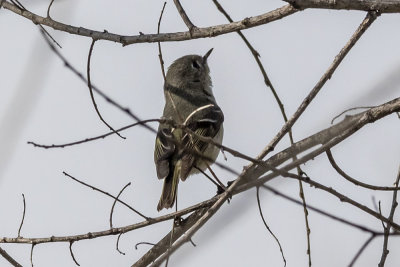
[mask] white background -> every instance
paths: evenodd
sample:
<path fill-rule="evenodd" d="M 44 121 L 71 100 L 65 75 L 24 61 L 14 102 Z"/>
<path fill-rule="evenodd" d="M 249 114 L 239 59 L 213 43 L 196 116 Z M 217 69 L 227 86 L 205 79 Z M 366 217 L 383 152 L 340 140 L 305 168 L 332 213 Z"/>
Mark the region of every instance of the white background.
<path fill-rule="evenodd" d="M 133 182 L 122 195 L 123 199 L 148 216 L 158 216 L 156 209 L 162 185 L 156 176 L 153 160 L 154 134 L 140 127 L 125 131 L 126 141 L 114 136 L 94 142 L 68 148 L 45 150 L 27 145 L 27 141 L 51 144 L 63 143 L 103 134 L 109 130 L 98 118 L 91 103 L 87 86 L 68 70 L 50 50 L 33 23 L 2 8 L 0 14 L 0 215 L 0 236 L 16 237 L 23 209 L 21 193 L 25 194 L 27 205 L 25 221 L 21 233 L 23 237 L 47 237 L 53 235 L 72 235 L 108 229 L 110 210 L 113 200 L 73 181 L 61 173 L 65 171 L 86 182 L 116 195 L 125 184 Z M 364 18 L 365 12 L 351 11 L 306 10 L 272 23 L 243 32 L 261 55 L 261 59 L 290 116 L 319 79 Z M 236 33 L 218 37 L 162 44 L 164 60 L 167 66 L 178 57 L 188 54 L 203 54 L 213 47 L 209 62 L 216 98 L 225 115 L 225 145 L 254 156 L 260 152 L 283 125 L 279 109 L 250 52 Z M 332 118 L 349 107 L 379 105 L 400 95 L 400 36 L 398 32 L 400 18 L 399 14 L 382 14 L 350 52 L 338 69 L 293 128 L 295 140 L 299 140 L 329 126 Z M 235 197 L 194 236 L 195 248 L 188 243 L 170 258 L 170 266 L 283 266 L 281 255 L 275 242 L 263 225 L 259 216 L 254 189 Z M 125 47 L 108 41 L 99 41 L 95 44 L 91 66 L 92 82 L 114 99 L 144 119 L 160 117 L 164 103 L 162 89 L 163 83 L 156 44 L 136 44 Z M 362 129 L 332 150 L 338 164 L 349 174 L 365 183 L 390 186 L 394 181 L 400 163 L 399 119 L 392 115 Z M 56 1 L 51 10 L 52 19 L 76 26 L 122 34 L 155 33 L 163 1 Z M 73 244 L 76 259 L 83 266 L 130 266 L 151 247 L 144 245 L 135 250 L 135 244 L 144 241 L 156 243 L 171 229 L 171 222 L 165 222 L 122 235 L 119 248 L 127 254 L 123 257 L 115 249 L 116 236 L 81 241 Z M 310 211 L 312 266 L 347 266 L 369 235 Z M 263 211 L 267 221 L 282 243 L 288 266 L 308 266 L 303 208 L 265 191 L 261 191 Z M 383 214 L 388 215 L 393 194 L 365 190 L 347 182 L 333 171 L 324 154 L 302 167 L 310 177 L 339 191 L 372 208 L 373 202 L 381 200 Z M 306 202 L 336 215 L 381 231 L 381 222 L 325 193 L 305 185 Z M 61 53 L 85 75 L 90 39 L 48 29 L 62 46 Z M 68 249 L 68 243 L 36 245 L 33 257 L 34 266 L 75 266 Z M 179 204 L 181 208 L 212 197 L 216 188 L 199 174 L 179 186 Z M 227 22 L 210 1 L 186 1 L 181 2 L 195 26 L 203 27 Z M 264 13 L 286 4 L 281 1 L 220 1 L 234 20 Z M 105 119 L 116 128 L 132 123 L 131 119 L 96 95 L 97 103 Z M 168 1 L 161 26 L 161 32 L 187 31 L 172 1 Z M 380 259 L 382 250 L 382 238 L 375 238 L 358 261 L 356 266 L 376 266 Z M 0 244 L 25 267 L 29 265 L 30 245 Z M 117 204 L 114 216 L 115 226 L 123 226 L 141 221 L 140 217 Z M 298 197 L 298 181 L 277 178 L 268 184 L 294 197 Z M 398 266 L 400 259 L 398 238 L 390 238 L 387 266 Z M 22 1 L 30 11 L 46 16 L 48 1 Z M 247 163 L 228 154 L 228 166 L 238 171 Z M 236 177 L 214 166 L 219 177 L 226 182 Z M 274 151 L 279 151 L 290 145 L 286 137 Z M 0 257 L 0 266 L 8 266 L 8 262 Z"/>

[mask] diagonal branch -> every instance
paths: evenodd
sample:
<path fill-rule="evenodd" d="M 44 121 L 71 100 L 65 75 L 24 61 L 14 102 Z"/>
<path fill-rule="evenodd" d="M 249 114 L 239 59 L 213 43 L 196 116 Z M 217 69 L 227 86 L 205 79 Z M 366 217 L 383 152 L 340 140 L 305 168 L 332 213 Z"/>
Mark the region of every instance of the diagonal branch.
<path fill-rule="evenodd" d="M 296 111 L 292 116 L 285 124 L 275 137 L 270 142 L 267 146 L 260 154 L 258 158 L 262 159 L 270 152 L 272 151 L 276 145 L 291 128 L 304 111 L 319 92 L 325 84 L 332 76 L 334 72 L 347 54 L 350 50 L 360 38 L 363 34 L 378 16 L 377 12 L 369 12 L 365 18 L 350 39 L 335 58 L 331 65 L 308 95 L 307 96 Z"/>
<path fill-rule="evenodd" d="M 188 28 L 190 33 L 191 34 L 192 34 L 194 29 L 197 28 L 191 21 L 187 15 L 181 4 L 179 0 L 174 0 L 174 3 L 182 19 Z"/>
<path fill-rule="evenodd" d="M 119 195 L 116 197 L 115 197 L 107 192 L 104 191 L 86 183 L 80 180 L 65 172 L 63 172 L 64 175 L 79 183 L 92 189 L 93 190 L 100 192 L 114 199 L 115 202 L 118 202 L 117 201 L 125 206 L 134 212 L 138 215 L 147 220 L 148 220 L 152 219 L 144 215 L 140 212 L 135 209 L 123 201 L 119 199 Z M 123 191 L 119 192 L 122 193 L 122 192 Z"/>
<path fill-rule="evenodd" d="M 0 255 L 8 261 L 12 266 L 17 267 L 22 267 L 22 265 L 20 264 L 11 256 L 3 249 L 0 246 Z"/>
<path fill-rule="evenodd" d="M 376 236 L 375 234 L 371 234 L 370 236 L 364 243 L 357 252 L 348 266 L 349 267 L 353 267 L 355 263 L 359 257 L 363 252 L 366 248 Z"/>

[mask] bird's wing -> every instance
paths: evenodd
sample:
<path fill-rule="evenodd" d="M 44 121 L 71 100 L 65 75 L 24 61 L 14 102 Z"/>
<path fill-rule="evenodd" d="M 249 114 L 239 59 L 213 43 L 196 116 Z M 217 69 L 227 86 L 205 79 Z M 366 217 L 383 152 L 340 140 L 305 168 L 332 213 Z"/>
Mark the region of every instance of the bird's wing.
<path fill-rule="evenodd" d="M 159 179 L 165 179 L 168 175 L 170 171 L 170 160 L 175 150 L 175 145 L 172 140 L 173 136 L 170 128 L 160 125 L 157 135 L 155 145 L 154 155 L 154 159 L 156 166 L 157 175 Z"/>
<path fill-rule="evenodd" d="M 224 117 L 222 112 L 220 108 L 216 105 L 199 111 L 192 116 L 187 123 L 187 127 L 198 135 L 206 137 L 214 138 L 220 130 Z M 203 153 L 206 149 L 209 144 L 206 142 L 202 141 L 195 136 L 188 133 L 184 133 L 182 140 L 182 144 L 186 151 L 183 151 L 181 173 L 180 180 L 185 180 L 188 176 L 196 161 L 197 156 L 193 152 Z"/>

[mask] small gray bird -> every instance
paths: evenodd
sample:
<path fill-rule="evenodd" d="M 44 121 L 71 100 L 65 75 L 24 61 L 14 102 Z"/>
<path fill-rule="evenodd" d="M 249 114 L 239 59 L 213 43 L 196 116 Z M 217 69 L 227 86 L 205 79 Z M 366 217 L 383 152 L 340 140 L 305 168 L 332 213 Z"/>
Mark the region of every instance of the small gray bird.
<path fill-rule="evenodd" d="M 196 55 L 188 55 L 180 58 L 173 62 L 168 70 L 164 86 L 165 103 L 163 118 L 171 119 L 178 124 L 184 124 L 189 129 L 201 136 L 212 138 L 217 143 L 221 144 L 223 136 L 223 126 L 224 116 L 222 111 L 217 104 L 212 92 L 212 84 L 207 59 L 213 49 L 210 49 L 203 57 Z M 202 141 L 179 128 L 174 128 L 169 124 L 160 123 L 155 144 L 154 158 L 158 179 L 164 179 L 164 183 L 161 196 L 157 208 L 158 211 L 164 208 L 170 208 L 174 205 L 179 178 L 183 181 L 190 175 L 198 173 L 200 168 L 203 172 L 210 165 L 214 163 L 219 153 L 219 148 L 211 144 Z M 206 159 L 195 155 L 193 152 L 201 153 Z"/>

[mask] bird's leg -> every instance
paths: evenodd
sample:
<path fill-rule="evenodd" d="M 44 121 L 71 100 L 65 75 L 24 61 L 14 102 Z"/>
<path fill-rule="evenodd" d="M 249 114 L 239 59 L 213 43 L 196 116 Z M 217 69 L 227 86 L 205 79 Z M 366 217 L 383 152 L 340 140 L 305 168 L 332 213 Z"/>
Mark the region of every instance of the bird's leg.
<path fill-rule="evenodd" d="M 207 168 L 210 172 L 216 181 L 217 181 L 218 185 L 217 184 L 218 189 L 217 193 L 219 194 L 225 192 L 227 188 L 225 186 L 218 178 L 214 172 L 208 164 L 207 163 Z"/>
<path fill-rule="evenodd" d="M 226 185 L 225 187 L 224 185 L 218 178 L 214 172 L 208 164 L 207 163 L 207 167 L 210 172 L 214 177 L 215 179 L 219 184 L 217 187 L 218 188 L 217 190 L 217 194 L 219 194 L 224 193 L 227 189 Z M 230 195 L 227 200 L 229 204 L 232 197 L 232 195 Z M 229 188 L 229 184 L 228 182 L 228 186 Z"/>
<path fill-rule="evenodd" d="M 182 217 L 180 216 L 175 216 L 174 218 L 173 227 L 179 227 L 183 221 Z M 178 210 L 178 189 L 175 194 L 175 212 L 179 211 Z"/>
<path fill-rule="evenodd" d="M 203 174 L 208 179 L 215 185 L 218 187 L 221 186 L 215 182 L 210 176 L 201 169 L 199 167 L 195 166 L 193 166 L 193 167 Z"/>

